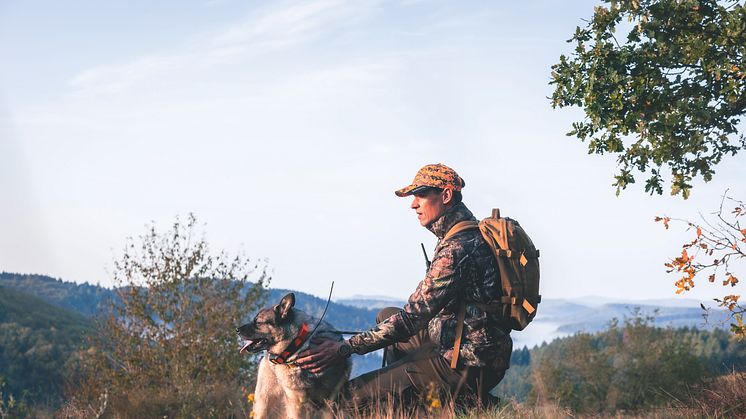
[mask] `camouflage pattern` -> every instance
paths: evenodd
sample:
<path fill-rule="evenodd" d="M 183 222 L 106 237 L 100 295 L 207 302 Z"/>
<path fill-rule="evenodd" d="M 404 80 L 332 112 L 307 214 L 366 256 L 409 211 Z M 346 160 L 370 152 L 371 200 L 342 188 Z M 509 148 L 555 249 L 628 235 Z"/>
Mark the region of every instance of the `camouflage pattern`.
<path fill-rule="evenodd" d="M 465 185 L 465 181 L 451 168 L 442 164 L 428 164 L 420 169 L 417 173 L 412 183 L 404 188 L 395 191 L 395 194 L 400 197 L 408 196 L 416 189 L 423 186 L 432 187 L 443 189 L 449 188 L 455 191 L 460 191 Z"/>
<path fill-rule="evenodd" d="M 495 304 L 500 298 L 500 286 L 497 265 L 493 254 L 478 230 L 468 230 L 457 234 L 445 241 L 441 240 L 451 227 L 460 221 L 476 219 L 462 202 L 448 210 L 427 228 L 439 238 L 430 268 L 402 310 L 381 322 L 369 331 L 352 336 L 349 340 L 354 352 L 362 354 L 379 349 L 393 343 L 406 341 L 409 337 L 426 328 L 432 341 L 437 343 L 441 354 L 450 361 L 455 338 L 456 320 L 459 304 L 465 300 L 467 304 L 459 363 L 471 366 L 489 366 L 501 370 L 507 369 L 512 349 L 512 341 L 509 334 L 510 330 L 502 324 L 500 313 L 487 313 L 474 304 Z"/>

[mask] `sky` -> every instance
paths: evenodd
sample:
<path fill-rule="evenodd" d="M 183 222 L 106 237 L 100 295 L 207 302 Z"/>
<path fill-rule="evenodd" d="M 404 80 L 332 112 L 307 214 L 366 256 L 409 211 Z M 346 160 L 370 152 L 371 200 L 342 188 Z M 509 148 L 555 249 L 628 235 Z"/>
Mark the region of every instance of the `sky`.
<path fill-rule="evenodd" d="M 240 253 L 268 264 L 272 287 L 295 289 L 324 297 L 335 280 L 335 298 L 376 294 L 406 299 L 425 274 L 420 242 L 432 251 L 436 238 L 420 226 L 408 199 L 397 198 L 392 191 L 409 184 L 421 165 L 442 162 L 454 168 L 465 179 L 464 200 L 477 217 L 487 217 L 494 206 L 521 223 L 541 252 L 543 298 L 584 298 L 588 296 L 630 299 L 673 298 L 675 276 L 666 274 L 664 264 L 692 234 L 676 223 L 667 231 L 652 219 L 659 215 L 690 219 L 715 211 L 726 188 L 734 198 L 746 199 L 744 152 L 719 164 L 713 182 L 696 181 L 691 199 L 648 195 L 636 184 L 617 197 L 612 186 L 616 164 L 613 156 L 588 155 L 585 143 L 564 134 L 583 113 L 578 109 L 551 109 L 550 66 L 573 47 L 564 41 L 592 14 L 595 1 L 490 2 L 323 0 L 269 2 L 213 0 L 100 2 L 0 1 L 0 248 L 0 271 L 43 274 L 68 280 L 112 286 L 113 261 L 121 255 L 126 238 L 142 234 L 151 221 L 164 230 L 179 216 L 195 213 L 213 250 Z M 707 300 L 727 290 L 704 282 L 684 297 Z"/>

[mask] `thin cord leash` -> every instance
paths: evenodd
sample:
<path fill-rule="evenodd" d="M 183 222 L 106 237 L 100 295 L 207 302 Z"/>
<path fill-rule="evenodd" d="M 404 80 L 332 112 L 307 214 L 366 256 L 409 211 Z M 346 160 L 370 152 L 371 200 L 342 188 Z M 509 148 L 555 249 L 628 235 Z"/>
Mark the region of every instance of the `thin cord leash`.
<path fill-rule="evenodd" d="M 334 283 L 334 281 L 332 281 L 329 294 L 326 305 L 322 314 L 312 332 L 306 342 L 310 342 L 316 334 L 317 330 L 326 314 L 330 303 L 333 291 Z"/>
<path fill-rule="evenodd" d="M 314 336 L 320 324 L 324 318 L 330 304 L 331 299 L 333 293 L 334 281 L 332 281 L 329 294 L 325 308 L 319 320 L 313 330 L 310 336 L 307 340 L 309 343 Z M 330 333 L 353 335 L 361 333 L 360 331 L 339 331 L 335 330 L 333 331 L 327 331 Z"/>

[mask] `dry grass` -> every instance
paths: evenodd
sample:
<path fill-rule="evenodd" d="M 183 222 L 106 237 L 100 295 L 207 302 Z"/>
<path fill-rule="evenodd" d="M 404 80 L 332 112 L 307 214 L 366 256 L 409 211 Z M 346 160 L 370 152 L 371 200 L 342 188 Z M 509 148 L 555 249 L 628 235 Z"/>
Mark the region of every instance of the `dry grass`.
<path fill-rule="evenodd" d="M 67 419 L 120 418 L 193 418 L 197 417 L 206 418 L 249 418 L 250 405 L 247 401 L 245 391 L 229 386 L 221 386 L 215 385 L 208 388 L 200 389 L 192 389 L 189 397 L 155 389 L 135 389 L 122 394 L 111 395 L 103 392 L 96 400 L 83 400 L 73 399 L 69 400 L 55 413 L 55 417 Z"/>
<path fill-rule="evenodd" d="M 586 418 L 611 419 L 644 418 L 648 419 L 689 418 L 746 418 L 746 373 L 733 373 L 715 379 L 701 387 L 693 389 L 689 400 L 672 400 L 671 406 L 634 412 L 618 411 L 612 414 L 579 414 L 561 406 L 558 402 L 544 401 L 539 405 L 517 403 L 514 399 L 489 408 L 460 408 L 451 401 L 442 399 L 431 391 L 420 400 L 402 406 L 389 398 L 363 408 L 347 402 L 348 408 L 343 409 L 337 405 L 332 405 L 325 411 L 311 411 L 311 416 L 329 419 L 407 419 L 414 418 L 503 419 L 514 418 L 523 419 Z M 166 417 L 187 417 L 192 416 L 183 410 L 184 406 L 177 406 L 167 400 L 151 397 L 147 399 L 130 395 L 127 404 L 105 396 L 100 399 L 98 405 L 65 404 L 54 416 L 62 418 L 133 417 L 163 417 L 164 408 L 169 411 Z M 202 417 L 248 417 L 252 400 L 247 404 L 217 411 L 202 411 Z M 226 394 L 216 397 L 223 400 L 233 398 Z M 118 404 L 126 409 L 120 410 L 112 405 Z"/>
<path fill-rule="evenodd" d="M 336 419 L 376 419 L 381 418 L 390 419 L 431 418 L 436 419 L 447 418 L 474 419 L 540 418 L 560 418 L 573 417 L 568 410 L 557 405 L 529 406 L 512 401 L 489 407 L 482 407 L 473 401 L 461 400 L 457 404 L 452 400 L 443 397 L 431 390 L 420 399 L 408 402 L 403 407 L 401 403 L 396 403 L 390 398 L 380 400 L 372 405 L 362 407 L 353 405 L 352 408 L 343 409 L 333 405 L 326 417 Z"/>
<path fill-rule="evenodd" d="M 688 404 L 695 408 L 701 413 L 702 417 L 715 418 L 746 418 L 746 372 L 734 372 L 719 377 L 698 389 L 692 397 Z"/>

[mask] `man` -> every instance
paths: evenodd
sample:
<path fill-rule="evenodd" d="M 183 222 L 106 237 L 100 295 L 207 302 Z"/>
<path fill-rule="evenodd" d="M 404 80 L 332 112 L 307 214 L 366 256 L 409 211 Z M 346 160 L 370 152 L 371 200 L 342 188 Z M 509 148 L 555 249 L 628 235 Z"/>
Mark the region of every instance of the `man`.
<path fill-rule="evenodd" d="M 484 402 L 490 400 L 489 392 L 503 377 L 508 367 L 512 348 L 510 328 L 505 325 L 498 310 L 490 310 L 501 298 L 500 278 L 494 255 L 478 229 L 468 229 L 446 237 L 447 233 L 460 221 L 475 221 L 474 216 L 461 201 L 465 182 L 454 170 L 442 164 L 430 164 L 421 168 L 410 185 L 394 192 L 400 197 L 413 196 L 411 208 L 415 210 L 420 224 L 437 236 L 439 240 L 425 277 L 402 309 L 386 308 L 378 314 L 376 326 L 370 330 L 353 336 L 344 342 L 323 341 L 314 349 L 304 352 L 297 363 L 313 372 L 321 370 L 351 353 L 362 354 L 386 347 L 387 366 L 351 380 L 346 393 L 357 405 L 393 394 L 397 398 L 417 397 L 434 386 L 441 392 L 455 397 L 472 396 Z M 451 368 L 458 321 L 458 314 L 461 304 L 465 304 L 463 330 L 456 368 Z"/>

